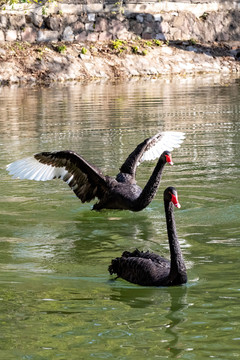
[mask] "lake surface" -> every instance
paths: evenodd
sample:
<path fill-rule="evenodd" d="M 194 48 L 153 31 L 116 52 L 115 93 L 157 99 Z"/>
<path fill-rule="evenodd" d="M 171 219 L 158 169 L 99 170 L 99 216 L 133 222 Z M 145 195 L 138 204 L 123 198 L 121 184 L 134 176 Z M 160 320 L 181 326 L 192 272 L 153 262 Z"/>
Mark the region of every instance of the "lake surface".
<path fill-rule="evenodd" d="M 108 83 L 71 84 L 42 88 L 0 88 L 0 162 L 1 180 L 0 279 L 1 283 L 0 306 L 0 358 L 6 360 L 40 360 L 111 359 L 127 360 L 144 359 L 178 359 L 195 360 L 240 358 L 240 278 L 239 274 L 240 238 L 240 80 L 226 77 L 201 77 L 193 79 L 143 80 L 112 84 Z M 166 165 L 159 191 L 153 202 L 143 211 L 138 213 L 114 210 L 91 211 L 93 203 L 82 204 L 63 181 L 39 182 L 11 179 L 5 169 L 8 163 L 37 152 L 72 148 L 109 175 L 117 174 L 119 166 L 139 142 L 161 130 L 177 130 L 186 132 L 186 139 L 180 148 L 173 151 L 174 167 Z M 169 258 L 163 202 L 163 191 L 168 185 L 176 186 L 182 207 L 175 212 L 178 233 L 188 272 L 188 283 L 184 286 L 168 288 L 153 288 L 141 287 L 110 276 L 107 270 L 111 260 L 126 250 L 140 249 L 153 251 Z M 138 184 L 144 186 L 154 167 L 154 163 L 142 163 L 137 172 Z"/>

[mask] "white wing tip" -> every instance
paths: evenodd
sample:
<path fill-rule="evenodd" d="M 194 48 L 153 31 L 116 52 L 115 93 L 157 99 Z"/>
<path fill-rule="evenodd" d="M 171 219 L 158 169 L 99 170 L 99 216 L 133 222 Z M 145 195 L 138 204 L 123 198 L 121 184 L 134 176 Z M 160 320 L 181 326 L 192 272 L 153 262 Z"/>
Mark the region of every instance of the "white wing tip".
<path fill-rule="evenodd" d="M 55 178 L 62 178 L 66 175 L 67 171 L 64 167 L 55 167 L 51 165 L 43 164 L 41 163 L 33 157 L 29 157 L 27 158 L 21 159 L 7 165 L 6 169 L 13 178 L 18 178 L 22 180 L 24 179 L 31 180 L 40 181 L 44 181 L 51 180 Z"/>

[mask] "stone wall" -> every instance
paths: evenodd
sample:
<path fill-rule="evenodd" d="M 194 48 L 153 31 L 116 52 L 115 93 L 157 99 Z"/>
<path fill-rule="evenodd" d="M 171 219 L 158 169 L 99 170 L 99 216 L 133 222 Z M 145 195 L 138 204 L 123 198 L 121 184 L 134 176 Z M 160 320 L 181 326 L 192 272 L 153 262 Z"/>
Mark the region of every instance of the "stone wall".
<path fill-rule="evenodd" d="M 168 40 L 187 40 L 192 39 L 205 42 L 222 41 L 240 41 L 240 12 L 238 8 L 239 3 L 232 1 L 230 5 L 223 0 L 213 1 L 197 1 L 193 0 L 179 1 L 163 1 L 153 4 L 147 2 L 134 4 L 126 3 L 121 6 L 115 4 L 103 7 L 103 3 L 93 1 L 89 4 L 75 4 L 51 3 L 47 5 L 39 6 L 35 4 L 10 7 L 0 12 L 0 42 L 10 41 L 45 42 L 50 41 L 54 42 L 63 41 L 69 42 L 102 41 L 118 39 L 127 40 L 138 38 Z"/>

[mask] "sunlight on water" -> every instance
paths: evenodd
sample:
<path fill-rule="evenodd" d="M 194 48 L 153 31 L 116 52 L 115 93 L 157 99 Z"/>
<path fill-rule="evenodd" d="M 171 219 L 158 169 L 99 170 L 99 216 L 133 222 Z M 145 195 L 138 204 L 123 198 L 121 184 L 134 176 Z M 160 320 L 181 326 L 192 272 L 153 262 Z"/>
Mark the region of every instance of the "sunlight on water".
<path fill-rule="evenodd" d="M 148 358 L 199 360 L 211 358 L 228 360 L 239 358 L 240 330 L 238 318 L 240 290 L 238 269 L 240 246 L 240 205 L 239 186 L 240 164 L 240 99 L 239 80 L 225 77 L 203 77 L 194 79 L 148 80 L 112 84 L 108 83 L 71 84 L 42 88 L 30 88 L 4 87 L 0 89 L 1 125 L 0 143 L 1 151 L 0 162 L 2 185 L 1 212 L 0 318 L 1 322 L 0 355 L 3 359 L 39 360 L 46 359 L 113 359 L 130 360 Z M 74 150 L 110 175 L 115 175 L 128 154 L 145 138 L 161 130 L 177 130 L 186 132 L 186 139 L 180 148 L 173 151 L 174 166 L 166 166 L 160 188 L 153 202 L 141 213 L 105 210 L 101 212 L 91 212 L 92 204 L 81 204 L 65 183 L 58 180 L 44 183 L 11 179 L 4 168 L 8 163 L 37 152 L 64 149 Z M 177 187 L 182 208 L 175 211 L 178 233 L 188 272 L 187 286 L 168 288 L 152 288 L 140 287 L 109 276 L 107 269 L 112 258 L 120 255 L 124 250 L 147 249 L 168 257 L 169 253 L 162 196 L 163 191 L 169 184 Z M 155 164 L 143 163 L 136 174 L 139 185 L 144 186 Z"/>

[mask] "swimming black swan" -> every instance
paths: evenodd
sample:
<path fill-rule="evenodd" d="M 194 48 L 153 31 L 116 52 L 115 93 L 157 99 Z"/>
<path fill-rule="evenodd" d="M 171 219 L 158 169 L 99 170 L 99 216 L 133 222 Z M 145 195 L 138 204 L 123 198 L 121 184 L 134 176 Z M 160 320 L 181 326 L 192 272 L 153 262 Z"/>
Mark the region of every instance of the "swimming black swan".
<path fill-rule="evenodd" d="M 7 166 L 8 172 L 16 178 L 43 181 L 60 178 L 67 183 L 82 202 L 88 202 L 97 197 L 99 201 L 93 206 L 93 210 L 99 210 L 104 208 L 113 209 L 125 209 L 135 211 L 139 211 L 145 208 L 153 199 L 157 191 L 161 178 L 163 169 L 166 162 L 172 164 L 170 151 L 174 148 L 179 147 L 184 138 L 184 134 L 180 132 L 163 132 L 145 140 L 140 144 L 136 148 L 128 157 L 121 167 L 120 172 L 115 178 L 105 175 L 96 167 L 87 162 L 84 158 L 72 151 L 43 152 L 36 154 L 32 157 L 19 160 L 12 163 Z M 135 175 L 138 164 L 145 160 L 153 160 L 160 156 L 159 160 L 149 180 L 143 190 L 136 184 Z"/>
<path fill-rule="evenodd" d="M 168 187 L 164 192 L 164 201 L 167 227 L 170 251 L 170 262 L 166 259 L 156 254 L 148 252 L 141 252 L 137 249 L 131 253 L 127 251 L 123 252 L 122 256 L 112 260 L 109 270 L 110 274 L 117 274 L 117 277 L 120 277 L 130 282 L 141 285 L 148 286 L 170 286 L 183 284 L 187 282 L 187 274 L 177 235 L 173 209 L 173 205 L 179 208 L 180 206 L 177 195 L 176 189 L 172 187 Z"/>

